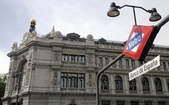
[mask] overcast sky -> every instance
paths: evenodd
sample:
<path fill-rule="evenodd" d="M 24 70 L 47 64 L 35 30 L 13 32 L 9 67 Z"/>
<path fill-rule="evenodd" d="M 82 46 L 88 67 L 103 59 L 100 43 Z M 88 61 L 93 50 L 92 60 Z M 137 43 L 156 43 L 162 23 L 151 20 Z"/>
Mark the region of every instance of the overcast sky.
<path fill-rule="evenodd" d="M 0 37 L 0 65 L 1 65 L 0 69 L 0 73 L 7 73 L 9 68 L 9 57 L 7 57 L 7 53 L 11 52 L 11 48 L 14 42 L 18 42 L 18 46 L 21 43 L 24 33 L 29 31 L 30 21 L 33 18 L 35 18 L 37 22 L 36 26 L 36 30 L 39 36 L 45 35 L 51 31 L 54 24 L 55 31 L 59 31 L 64 35 L 74 32 L 78 34 L 82 37 L 86 37 L 88 34 L 92 34 L 95 39 L 99 39 L 103 37 L 104 39 L 109 40 L 123 41 L 127 40 L 127 39 L 134 24 L 133 13 L 132 8 L 127 7 L 120 9 L 120 16 L 113 18 L 107 17 L 107 12 L 110 7 L 112 0 L 0 0 L 0 24 L 1 22 L 0 29 L 1 34 Z M 163 18 L 168 15 L 169 8 L 169 4 L 168 0 L 115 0 L 112 2 L 116 2 L 116 6 L 117 5 L 121 6 L 126 4 L 131 5 L 141 6 L 147 9 L 152 9 L 154 6 Z M 169 46 L 169 23 L 162 27 L 153 44 L 164 45 Z M 159 22 L 149 22 L 149 18 L 150 14 L 140 9 L 136 9 L 137 21 L 138 25 L 146 25 L 150 26 L 155 25 Z"/>

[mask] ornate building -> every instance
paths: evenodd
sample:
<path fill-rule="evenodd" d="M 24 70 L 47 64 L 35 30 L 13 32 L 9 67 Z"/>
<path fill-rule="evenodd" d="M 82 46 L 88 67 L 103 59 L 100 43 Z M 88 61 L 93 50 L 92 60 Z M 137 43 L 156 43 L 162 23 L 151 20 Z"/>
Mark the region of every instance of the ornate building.
<path fill-rule="evenodd" d="M 96 105 L 96 73 L 100 70 L 111 61 L 118 56 L 122 52 L 124 44 L 123 42 L 113 41 L 109 41 L 102 38 L 98 40 L 94 39 L 92 35 L 89 35 L 85 38 L 81 38 L 79 34 L 74 33 L 70 33 L 64 36 L 60 31 L 55 32 L 54 27 L 51 32 L 39 38 L 35 30 L 30 30 L 30 32 L 25 33 L 23 37 L 22 43 L 18 46 L 16 42 L 13 44 L 12 51 L 8 55 L 10 59 L 8 78 L 4 97 L 2 98 L 3 102 L 3 105 L 14 105 L 18 102 L 24 105 Z M 152 59 L 158 55 L 161 55 L 161 66 L 129 82 L 128 73 L 141 65 L 139 61 L 134 60 L 126 56 L 122 58 L 105 71 L 101 76 L 100 80 L 100 104 L 103 105 L 169 105 L 169 91 L 167 81 L 169 78 L 169 46 L 160 46 L 154 45 L 150 50 L 144 62 L 148 61 Z"/>

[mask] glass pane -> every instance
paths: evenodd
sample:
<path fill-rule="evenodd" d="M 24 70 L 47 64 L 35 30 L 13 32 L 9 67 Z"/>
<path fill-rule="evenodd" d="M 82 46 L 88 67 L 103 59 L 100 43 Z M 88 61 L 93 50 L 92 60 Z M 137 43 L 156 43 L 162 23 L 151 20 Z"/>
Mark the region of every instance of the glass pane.
<path fill-rule="evenodd" d="M 105 58 L 105 64 L 108 65 L 109 63 L 109 62 L 108 58 Z"/>
<path fill-rule="evenodd" d="M 103 63 L 102 57 L 99 57 L 99 64 L 102 65 Z"/>
<path fill-rule="evenodd" d="M 130 60 L 126 59 L 126 68 L 129 68 L 129 61 Z"/>
<path fill-rule="evenodd" d="M 79 88 L 84 88 L 85 84 L 84 80 L 85 82 L 84 74 L 80 73 L 79 76 Z"/>
<path fill-rule="evenodd" d="M 110 105 L 110 101 L 102 101 L 102 105 Z"/>
<path fill-rule="evenodd" d="M 118 101 L 117 100 L 116 105 L 125 105 L 125 102 L 123 101 Z"/>
<path fill-rule="evenodd" d="M 158 102 L 158 105 L 166 105 L 165 102 Z"/>
<path fill-rule="evenodd" d="M 133 60 L 130 62 L 132 63 L 132 67 L 135 67 L 135 61 Z"/>
<path fill-rule="evenodd" d="M 153 105 L 152 102 L 145 102 L 145 105 Z"/>
<path fill-rule="evenodd" d="M 22 72 L 19 74 L 19 79 L 20 77 L 19 81 L 19 85 L 20 83 L 19 89 L 23 88 L 25 86 L 26 80 L 26 74 L 27 66 L 27 62 L 23 63 L 20 71 Z"/>
<path fill-rule="evenodd" d="M 139 105 L 139 102 L 135 101 L 131 101 L 131 105 Z"/>
<path fill-rule="evenodd" d="M 62 61 L 68 61 L 68 55 L 67 54 L 63 54 L 62 57 Z"/>

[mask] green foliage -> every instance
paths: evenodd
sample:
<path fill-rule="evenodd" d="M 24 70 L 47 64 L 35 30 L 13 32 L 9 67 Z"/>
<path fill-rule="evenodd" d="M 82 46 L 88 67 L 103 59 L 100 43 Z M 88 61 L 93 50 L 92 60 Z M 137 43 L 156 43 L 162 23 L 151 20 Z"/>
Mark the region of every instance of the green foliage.
<path fill-rule="evenodd" d="M 7 74 L 0 74 L 0 105 L 2 105 L 2 103 L 1 99 L 4 95 L 6 82 L 7 78 Z"/>

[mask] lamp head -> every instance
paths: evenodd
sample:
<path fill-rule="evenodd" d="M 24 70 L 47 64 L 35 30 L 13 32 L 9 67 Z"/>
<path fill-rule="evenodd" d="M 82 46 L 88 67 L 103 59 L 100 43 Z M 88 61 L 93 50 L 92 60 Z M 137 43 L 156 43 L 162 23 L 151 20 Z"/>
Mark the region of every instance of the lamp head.
<path fill-rule="evenodd" d="M 110 6 L 110 8 L 108 12 L 107 13 L 108 16 L 111 17 L 115 17 L 119 15 L 120 13 L 118 10 L 119 6 L 116 6 L 116 5 L 113 1 Z"/>
<path fill-rule="evenodd" d="M 152 8 L 150 11 L 151 14 L 149 19 L 152 23 L 153 22 L 157 21 L 161 19 L 161 15 L 158 13 L 157 12 L 156 8 Z"/>

